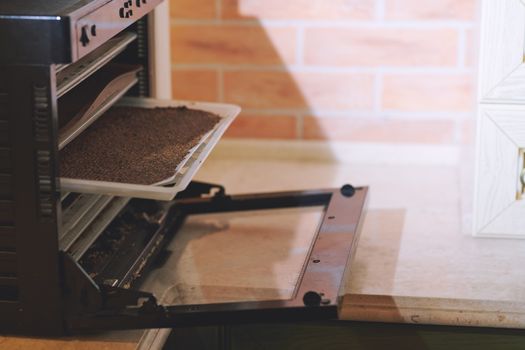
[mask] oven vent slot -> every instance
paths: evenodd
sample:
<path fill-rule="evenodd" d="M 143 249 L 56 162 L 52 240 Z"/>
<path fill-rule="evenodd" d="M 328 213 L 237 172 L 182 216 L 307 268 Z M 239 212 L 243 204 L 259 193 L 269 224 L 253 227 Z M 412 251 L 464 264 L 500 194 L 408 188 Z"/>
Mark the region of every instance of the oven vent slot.
<path fill-rule="evenodd" d="M 38 195 L 39 215 L 41 220 L 45 221 L 52 220 L 54 212 L 54 196 L 53 169 L 51 161 L 51 133 L 52 129 L 51 124 L 51 105 L 49 99 L 49 90 L 47 86 L 35 86 L 33 88 L 33 122 L 36 145 L 35 155 L 36 161 L 36 169 L 38 185 Z"/>
<path fill-rule="evenodd" d="M 2 119 L 1 110 L 0 111 L 0 144 L 1 146 L 5 146 L 9 145 L 9 123 L 6 119 Z"/>
<path fill-rule="evenodd" d="M 2 173 L 8 172 L 12 170 L 11 163 L 11 150 L 8 148 L 4 147 L 0 148 L 0 172 L 4 172 Z"/>
<path fill-rule="evenodd" d="M 9 134 L 10 134 L 9 129 L 8 101 L 8 94 L 4 93 L 0 93 L 0 157 L 0 171 L 10 170 L 11 165 L 10 162 L 10 149 L 8 148 L 10 139 Z"/>
<path fill-rule="evenodd" d="M 11 156 L 11 150 L 9 147 L 10 135 L 8 116 L 8 95 L 5 93 L 0 93 L 0 200 L 13 199 L 13 186 L 12 179 Z"/>
<path fill-rule="evenodd" d="M 12 176 L 8 174 L 1 174 L 0 172 L 0 199 L 13 199 L 12 186 L 13 188 Z"/>
<path fill-rule="evenodd" d="M 19 291 L 17 286 L 7 285 L 3 285 L 3 280 L 4 280 L 1 276 L 0 279 L 0 302 L 5 301 L 18 301 L 18 297 Z M 17 279 L 12 279 L 16 283 Z"/>
<path fill-rule="evenodd" d="M 0 251 L 0 276 L 5 277 L 16 277 L 17 275 L 17 257 L 15 252 Z"/>
<path fill-rule="evenodd" d="M 0 120 L 0 146 L 6 147 L 5 146 L 9 145 L 9 126 L 8 122 L 4 120 Z"/>
<path fill-rule="evenodd" d="M 9 145 L 10 138 L 9 137 L 9 124 L 7 120 L 5 120 L 1 119 L 1 110 L 0 113 L 0 146 L 5 146 Z"/>
<path fill-rule="evenodd" d="M 7 226 L 13 226 L 14 222 L 14 205 L 13 201 L 9 200 L 0 200 L 0 225 Z"/>
<path fill-rule="evenodd" d="M 4 148 L 0 148 L 0 201 L 11 200 L 13 199 L 13 186 L 14 188 L 11 164 L 11 153 L 10 149 Z M 3 212 L 0 216 L 3 216 Z"/>
<path fill-rule="evenodd" d="M 8 101 L 8 94 L 4 93 L 0 93 L 0 146 L 8 146 L 10 141 L 9 132 L 9 124 Z"/>
<path fill-rule="evenodd" d="M 18 289 L 17 268 L 16 253 L 12 252 L 0 251 L 0 302 L 5 301 L 17 301 L 19 292 Z"/>
<path fill-rule="evenodd" d="M 101 68 L 120 53 L 133 41 L 137 38 L 137 34 L 126 32 L 119 36 L 112 39 L 88 55 L 77 62 L 66 66 L 60 66 L 55 68 L 57 72 L 57 98 L 61 97 L 80 83 L 89 76 Z"/>
<path fill-rule="evenodd" d="M 16 248 L 16 239 L 14 227 L 0 226 L 0 302 L 10 302 L 17 301 L 19 292 L 18 287 L 18 280 L 17 278 L 18 272 Z"/>
<path fill-rule="evenodd" d="M 1 250 L 10 251 L 15 251 L 16 249 L 16 239 L 14 227 L 4 226 L 0 226 L 0 252 Z"/>

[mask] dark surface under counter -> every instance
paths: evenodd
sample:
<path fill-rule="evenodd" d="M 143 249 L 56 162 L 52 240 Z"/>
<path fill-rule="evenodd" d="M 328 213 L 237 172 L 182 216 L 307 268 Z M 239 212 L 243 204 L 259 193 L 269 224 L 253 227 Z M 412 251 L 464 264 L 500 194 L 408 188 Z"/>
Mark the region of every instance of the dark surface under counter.
<path fill-rule="evenodd" d="M 437 326 L 344 321 L 329 321 L 320 323 L 286 324 L 262 324 L 216 327 L 186 328 L 173 331 L 162 350 L 226 350 L 257 349 L 346 350 L 376 350 L 391 349 L 414 350 L 453 350 L 520 350 L 525 349 L 525 331 L 505 329 Z M 28 349 L 49 350 L 136 350 L 139 345 L 138 339 L 132 336 L 125 340 L 126 332 L 116 332 L 107 337 L 48 339 L 30 338 L 0 337 L 0 350 L 24 350 Z"/>
<path fill-rule="evenodd" d="M 172 332 L 163 350 L 178 350 L 182 349 L 203 350 L 234 350 L 249 349 L 253 350 L 272 349 L 331 350 L 377 350 L 390 349 L 413 350 L 450 350 L 454 349 L 467 350 L 517 350 L 525 349 L 525 331 L 521 330 L 414 325 L 358 322 L 344 321 L 334 321 L 332 322 L 296 324 L 246 325 L 187 329 Z"/>

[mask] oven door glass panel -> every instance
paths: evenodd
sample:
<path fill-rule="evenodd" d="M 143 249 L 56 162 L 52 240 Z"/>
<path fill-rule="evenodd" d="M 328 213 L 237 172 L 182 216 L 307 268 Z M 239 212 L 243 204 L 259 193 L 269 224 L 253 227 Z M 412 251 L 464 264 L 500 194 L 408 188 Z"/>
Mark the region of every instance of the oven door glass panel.
<path fill-rule="evenodd" d="M 302 269 L 320 225 L 325 210 L 324 206 L 270 209 L 241 212 L 232 212 L 189 215 L 181 228 L 165 250 L 167 258 L 162 266 L 151 271 L 141 289 L 153 293 L 162 304 L 180 305 L 291 299 L 295 291 Z"/>
<path fill-rule="evenodd" d="M 160 297 L 163 305 L 167 305 L 167 323 L 174 327 L 189 325 L 209 325 L 225 323 L 272 322 L 334 319 L 338 318 L 338 303 L 340 287 L 356 247 L 366 202 L 367 189 L 346 186 L 340 189 L 256 195 L 225 198 L 223 203 L 216 199 L 202 205 L 190 206 L 183 224 L 173 240 L 167 247 L 173 254 L 157 272 L 157 281 L 163 281 L 170 286 Z"/>

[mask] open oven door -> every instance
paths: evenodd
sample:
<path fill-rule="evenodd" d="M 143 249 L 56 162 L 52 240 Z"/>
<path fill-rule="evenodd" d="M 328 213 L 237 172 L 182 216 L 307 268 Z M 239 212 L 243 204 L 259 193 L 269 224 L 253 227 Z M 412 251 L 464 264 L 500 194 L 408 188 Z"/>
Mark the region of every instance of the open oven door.
<path fill-rule="evenodd" d="M 119 238 L 119 248 L 101 264 L 90 259 L 89 251 L 78 263 L 64 255 L 64 268 L 68 305 L 67 326 L 70 331 L 146 328 L 168 328 L 258 322 L 277 322 L 337 319 L 340 288 L 354 255 L 366 206 L 367 187 L 357 188 L 348 185 L 335 189 L 228 196 L 220 186 L 194 182 L 172 202 L 133 199 L 116 220 L 98 239 L 115 242 L 116 231 L 130 226 L 130 220 L 138 220 L 129 238 Z"/>

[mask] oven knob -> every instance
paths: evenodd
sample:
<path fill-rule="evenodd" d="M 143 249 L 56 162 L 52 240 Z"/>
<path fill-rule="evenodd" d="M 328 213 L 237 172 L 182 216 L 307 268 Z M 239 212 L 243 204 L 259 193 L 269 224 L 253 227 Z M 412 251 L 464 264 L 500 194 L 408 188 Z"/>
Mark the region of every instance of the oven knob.
<path fill-rule="evenodd" d="M 141 0 L 136 0 L 136 5 L 137 7 L 141 7 Z"/>
<path fill-rule="evenodd" d="M 119 14 L 120 18 L 125 18 L 125 11 L 124 7 L 121 7 L 119 10 Z"/>
<path fill-rule="evenodd" d="M 82 44 L 82 46 L 86 46 L 88 45 L 90 41 L 88 35 L 88 31 L 89 27 L 88 25 L 84 25 L 81 29 L 80 41 Z"/>

